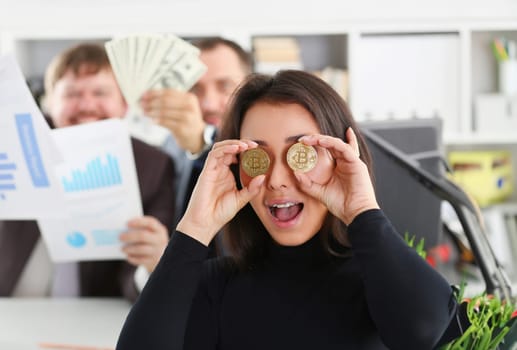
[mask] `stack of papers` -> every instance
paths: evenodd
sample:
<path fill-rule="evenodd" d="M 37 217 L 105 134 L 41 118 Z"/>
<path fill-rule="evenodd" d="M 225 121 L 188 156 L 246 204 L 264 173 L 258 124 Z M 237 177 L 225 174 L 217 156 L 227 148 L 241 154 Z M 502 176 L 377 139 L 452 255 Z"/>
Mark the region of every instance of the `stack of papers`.
<path fill-rule="evenodd" d="M 57 262 L 65 261 L 119 259 L 124 257 L 118 237 L 120 233 L 127 230 L 126 221 L 142 214 L 141 201 L 129 133 L 126 124 L 120 120 L 115 119 L 53 130 L 49 127 L 31 95 L 18 65 L 12 56 L 2 56 L 0 60 L 0 220 L 37 220 L 44 239 L 52 259 Z"/>

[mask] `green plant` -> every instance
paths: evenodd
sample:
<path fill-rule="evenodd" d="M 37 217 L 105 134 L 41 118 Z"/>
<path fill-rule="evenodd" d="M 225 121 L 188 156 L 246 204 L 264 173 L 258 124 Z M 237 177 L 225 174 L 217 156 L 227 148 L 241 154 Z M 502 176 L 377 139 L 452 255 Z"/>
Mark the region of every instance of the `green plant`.
<path fill-rule="evenodd" d="M 499 297 L 483 293 L 470 299 L 465 299 L 462 301 L 467 303 L 467 315 L 470 325 L 461 336 L 441 348 L 441 350 L 492 350 L 496 349 L 510 329 L 508 325 L 515 307 L 512 304 L 500 299 Z"/>
<path fill-rule="evenodd" d="M 484 293 L 477 295 L 469 299 L 464 299 L 464 294 L 467 284 L 463 282 L 455 293 L 458 303 L 467 303 L 466 308 L 467 315 L 470 325 L 461 336 L 440 348 L 440 350 L 496 350 L 503 341 L 510 329 L 509 322 L 515 315 L 515 306 L 514 304 L 501 299 L 497 296 Z M 416 252 L 425 259 L 427 255 L 424 249 L 424 239 L 421 239 L 415 248 Z M 415 236 L 409 237 L 409 233 L 405 232 L 404 239 L 410 247 L 414 247 Z"/>
<path fill-rule="evenodd" d="M 424 238 L 421 238 L 417 245 L 416 245 L 415 249 L 419 256 L 420 256 L 424 259 L 426 259 L 427 255 L 427 253 L 424 248 Z M 409 237 L 409 233 L 406 231 L 404 235 L 404 239 L 406 243 L 407 243 L 409 247 L 414 247 L 415 236 Z"/>

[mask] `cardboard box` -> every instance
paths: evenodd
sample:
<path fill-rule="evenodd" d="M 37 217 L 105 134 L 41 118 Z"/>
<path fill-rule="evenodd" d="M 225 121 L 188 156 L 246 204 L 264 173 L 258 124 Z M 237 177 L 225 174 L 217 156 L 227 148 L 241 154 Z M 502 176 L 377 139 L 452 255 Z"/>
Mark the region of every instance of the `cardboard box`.
<path fill-rule="evenodd" d="M 454 151 L 449 153 L 449 163 L 453 171 L 452 175 L 452 179 L 474 198 L 481 207 L 503 201 L 511 195 L 513 191 L 513 178 L 511 156 L 510 151 Z"/>

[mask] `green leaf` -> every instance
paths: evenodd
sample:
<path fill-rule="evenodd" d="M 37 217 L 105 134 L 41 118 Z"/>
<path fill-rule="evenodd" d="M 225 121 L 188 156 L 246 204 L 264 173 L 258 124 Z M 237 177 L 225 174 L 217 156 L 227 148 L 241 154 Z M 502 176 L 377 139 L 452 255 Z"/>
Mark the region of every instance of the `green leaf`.
<path fill-rule="evenodd" d="M 508 327 L 504 327 L 500 332 L 490 343 L 488 347 L 488 349 L 495 349 L 504 338 L 505 336 L 508 332 L 510 328 Z"/>

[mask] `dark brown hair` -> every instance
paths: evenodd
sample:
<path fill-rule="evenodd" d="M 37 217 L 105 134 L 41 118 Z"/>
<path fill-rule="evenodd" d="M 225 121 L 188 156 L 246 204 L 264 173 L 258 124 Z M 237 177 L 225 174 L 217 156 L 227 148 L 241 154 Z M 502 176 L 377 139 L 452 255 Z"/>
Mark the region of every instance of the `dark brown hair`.
<path fill-rule="evenodd" d="M 371 174 L 371 158 L 365 142 L 357 126 L 345 101 L 326 83 L 312 74 L 306 72 L 293 70 L 283 70 L 272 76 L 257 74 L 250 75 L 235 92 L 230 102 L 219 139 L 239 139 L 241 127 L 247 111 L 254 105 L 258 103 L 279 104 L 298 104 L 312 114 L 320 129 L 321 133 L 346 140 L 345 132 L 351 126 L 357 137 L 361 158 L 366 164 Z M 224 239 L 226 247 L 241 267 L 249 266 L 262 257 L 270 237 L 249 203 L 225 226 Z M 347 237 L 345 224 L 329 213 L 321 230 L 321 235 L 325 245 L 331 251 L 329 244 L 330 233 L 340 245 L 346 245 Z M 233 165 L 232 170 L 239 187 L 241 186 L 238 173 L 238 165 Z"/>
<path fill-rule="evenodd" d="M 241 64 L 242 68 L 246 75 L 251 74 L 253 66 L 251 55 L 235 42 L 221 37 L 208 37 L 206 38 L 199 39 L 191 41 L 193 42 L 191 43 L 202 51 L 207 51 L 212 50 L 220 46 L 225 46 L 229 48 L 234 51 L 238 58 Z"/>

